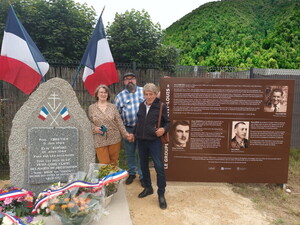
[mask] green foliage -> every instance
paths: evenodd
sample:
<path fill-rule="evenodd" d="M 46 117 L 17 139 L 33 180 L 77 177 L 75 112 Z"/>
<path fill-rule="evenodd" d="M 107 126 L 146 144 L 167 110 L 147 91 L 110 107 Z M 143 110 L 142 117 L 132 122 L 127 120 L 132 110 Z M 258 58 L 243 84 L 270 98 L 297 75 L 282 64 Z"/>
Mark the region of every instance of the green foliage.
<path fill-rule="evenodd" d="M 289 179 L 294 182 L 299 184 L 300 186 L 300 180 L 294 179 L 296 180 L 292 180 L 294 175 L 295 176 L 298 178 L 300 177 L 300 150 L 298 149 L 291 149 L 290 153 L 289 166 L 289 171 L 290 175 L 291 175 Z"/>
<path fill-rule="evenodd" d="M 114 59 L 114 61 L 127 63 L 128 62 L 132 62 L 148 64 L 176 64 L 178 59 L 178 53 L 176 48 L 168 46 L 168 47 L 161 44 L 163 33 L 161 30 L 160 24 L 153 24 L 149 15 L 145 10 L 139 11 L 132 9 L 131 11 L 127 11 L 123 14 L 116 13 L 115 18 L 113 23 L 108 25 L 107 30 L 107 34 L 110 46 Z"/>
<path fill-rule="evenodd" d="M 300 214 L 300 198 L 299 194 L 300 186 L 300 149 L 291 149 L 290 152 L 288 183 L 286 184 L 287 188 L 291 190 L 291 193 L 287 192 L 278 185 L 274 184 L 256 184 L 246 183 L 233 184 L 233 191 L 251 199 L 255 202 L 257 207 L 267 213 L 271 213 L 274 217 L 274 221 L 272 221 L 272 224 L 299 224 Z"/>
<path fill-rule="evenodd" d="M 98 179 L 103 179 L 104 177 L 109 175 L 120 171 L 120 168 L 116 167 L 118 166 L 115 166 L 108 164 L 107 165 L 103 164 L 104 165 L 100 165 L 97 176 Z M 114 181 L 116 182 L 112 182 L 107 185 L 106 184 L 105 195 L 108 196 L 109 196 L 117 192 L 118 188 L 119 181 Z"/>
<path fill-rule="evenodd" d="M 96 21 L 95 18 L 96 14 L 94 9 L 89 7 L 85 4 L 82 5 L 72 0 L 1 0 L 0 5 L 0 29 L 4 30 L 9 5 L 8 2 L 12 2 L 15 11 L 19 19 L 33 40 L 47 60 L 58 60 L 63 61 L 74 60 L 79 61 L 83 54 L 89 39 L 93 30 L 93 27 Z M 2 42 L 2 38 L 3 32 L 0 35 L 0 42 Z"/>
<path fill-rule="evenodd" d="M 250 1 L 246 0 L 222 0 L 224 1 L 211 2 L 201 6 L 185 16 L 181 19 L 166 29 L 164 44 L 174 46 L 180 50 L 180 64 L 185 65 L 218 66 L 252 67 L 267 68 L 282 68 L 299 69 L 300 65 L 300 2 L 297 0 L 254 0 Z"/>
<path fill-rule="evenodd" d="M 110 164 L 102 164 L 104 165 L 100 165 L 99 170 L 97 176 L 98 179 L 101 179 L 110 174 L 115 173 L 121 170 L 116 166 L 114 166 Z"/>

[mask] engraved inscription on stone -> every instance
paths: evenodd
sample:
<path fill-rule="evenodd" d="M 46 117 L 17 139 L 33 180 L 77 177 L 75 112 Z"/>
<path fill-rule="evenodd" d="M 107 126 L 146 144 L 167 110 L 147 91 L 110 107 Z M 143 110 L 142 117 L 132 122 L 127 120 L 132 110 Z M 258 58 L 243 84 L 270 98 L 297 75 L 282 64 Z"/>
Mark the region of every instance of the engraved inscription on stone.
<path fill-rule="evenodd" d="M 40 128 L 34 127 L 29 130 L 28 143 L 29 154 L 28 157 L 28 181 L 30 184 L 51 183 L 60 181 L 65 182 L 68 180 L 69 175 L 78 171 L 79 165 L 79 156 L 78 158 L 79 144 L 78 129 L 74 127 L 47 128 L 49 127 Z"/>

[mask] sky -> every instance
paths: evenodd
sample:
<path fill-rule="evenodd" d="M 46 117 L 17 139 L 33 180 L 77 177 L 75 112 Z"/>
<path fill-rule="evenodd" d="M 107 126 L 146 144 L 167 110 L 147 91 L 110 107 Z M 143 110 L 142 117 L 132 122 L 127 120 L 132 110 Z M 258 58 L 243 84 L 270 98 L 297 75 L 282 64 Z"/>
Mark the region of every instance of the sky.
<path fill-rule="evenodd" d="M 202 5 L 208 2 L 217 1 L 215 0 L 185 0 L 181 1 L 175 0 L 75 0 L 75 2 L 83 3 L 87 3 L 89 7 L 93 6 L 97 13 L 98 17 L 105 5 L 105 9 L 102 18 L 105 27 L 107 26 L 108 22 L 112 23 L 114 21 L 115 13 L 125 13 L 126 10 L 130 11 L 133 9 L 140 11 L 144 8 L 149 14 L 153 23 L 160 23 L 162 29 L 166 28 L 190 12 Z"/>

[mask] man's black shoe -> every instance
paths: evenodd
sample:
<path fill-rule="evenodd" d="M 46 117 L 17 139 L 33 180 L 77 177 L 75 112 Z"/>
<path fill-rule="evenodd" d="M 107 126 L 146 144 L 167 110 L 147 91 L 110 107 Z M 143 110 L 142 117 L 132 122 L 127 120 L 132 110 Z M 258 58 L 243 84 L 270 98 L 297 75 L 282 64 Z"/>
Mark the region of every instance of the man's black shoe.
<path fill-rule="evenodd" d="M 166 209 L 167 207 L 167 205 L 164 195 L 160 195 L 158 196 L 159 204 L 159 205 L 161 209 Z"/>
<path fill-rule="evenodd" d="M 143 198 L 149 195 L 153 194 L 153 188 L 151 187 L 148 187 L 144 188 L 144 189 L 138 196 L 139 198 Z"/>
<path fill-rule="evenodd" d="M 131 184 L 136 177 L 136 175 L 128 175 L 130 176 L 126 179 L 125 184 L 127 184 L 127 185 Z"/>
<path fill-rule="evenodd" d="M 142 179 L 140 179 L 141 186 L 144 187 L 144 183 Z"/>

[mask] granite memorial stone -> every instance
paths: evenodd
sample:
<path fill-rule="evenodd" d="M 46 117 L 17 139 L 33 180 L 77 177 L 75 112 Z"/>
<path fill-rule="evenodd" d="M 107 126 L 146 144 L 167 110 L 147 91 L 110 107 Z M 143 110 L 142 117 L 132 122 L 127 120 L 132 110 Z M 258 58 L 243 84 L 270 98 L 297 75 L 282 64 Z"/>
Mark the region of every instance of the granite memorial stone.
<path fill-rule="evenodd" d="M 9 142 L 10 181 L 12 186 L 22 187 L 32 191 L 37 194 L 51 184 L 60 181 L 65 183 L 68 179 L 69 175 L 78 171 L 88 171 L 90 163 L 95 162 L 95 153 L 91 128 L 89 120 L 85 112 L 80 105 L 71 85 L 65 80 L 58 78 L 53 78 L 39 86 L 39 88 L 33 93 L 16 114 L 13 121 Z"/>

